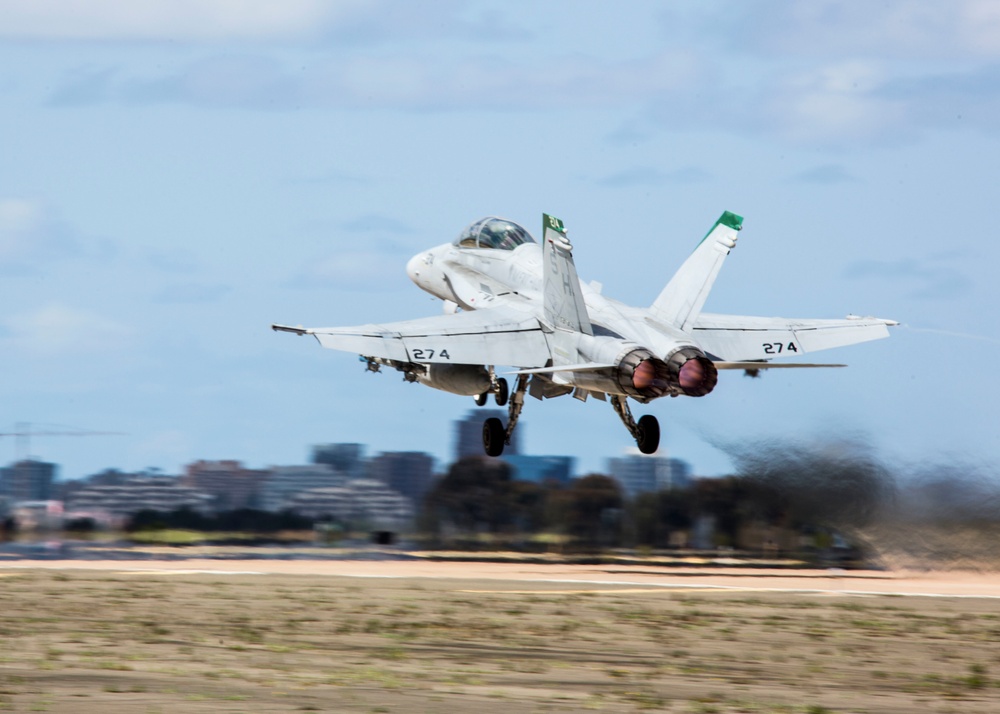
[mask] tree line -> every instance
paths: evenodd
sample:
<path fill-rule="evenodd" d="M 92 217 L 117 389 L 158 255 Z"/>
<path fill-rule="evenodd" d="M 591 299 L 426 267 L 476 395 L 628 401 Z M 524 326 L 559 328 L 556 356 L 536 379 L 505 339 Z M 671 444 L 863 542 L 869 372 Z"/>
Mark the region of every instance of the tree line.
<path fill-rule="evenodd" d="M 829 522 L 822 509 L 765 480 L 735 476 L 696 480 L 689 487 L 642 494 L 627 499 L 618 482 L 605 474 L 589 474 L 564 485 L 556 482 L 538 483 L 516 480 L 509 465 L 502 461 L 471 456 L 454 463 L 425 498 L 418 521 L 418 532 L 433 545 L 474 547 L 475 542 L 505 541 L 523 545 L 539 534 L 560 535 L 570 549 L 588 550 L 613 547 L 677 548 L 695 545 L 695 530 L 702 529 L 702 547 L 727 546 L 746 549 L 769 547 L 779 552 L 795 544 L 798 534 L 824 532 L 838 524 Z"/>

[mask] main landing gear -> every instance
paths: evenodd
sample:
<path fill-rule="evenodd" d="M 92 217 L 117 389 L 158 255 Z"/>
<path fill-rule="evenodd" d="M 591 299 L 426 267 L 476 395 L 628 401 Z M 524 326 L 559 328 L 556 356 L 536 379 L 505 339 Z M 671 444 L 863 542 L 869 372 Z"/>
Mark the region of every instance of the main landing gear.
<path fill-rule="evenodd" d="M 505 428 L 500 418 L 492 417 L 485 420 L 483 427 L 483 440 L 484 450 L 487 455 L 493 457 L 500 456 L 503 452 L 504 446 L 510 443 L 510 439 L 518 420 L 523 407 L 529 379 L 529 375 L 518 375 L 513 394 L 508 395 L 507 381 L 501 377 L 498 381 L 500 387 L 495 393 L 498 406 L 508 405 L 508 422 Z"/>
<path fill-rule="evenodd" d="M 505 428 L 500 418 L 492 417 L 485 420 L 482 434 L 484 450 L 487 455 L 493 457 L 502 455 L 505 446 L 509 443 L 523 407 L 529 379 L 528 375 L 519 375 L 513 393 L 510 397 L 508 412 L 508 422 Z M 626 397 L 619 395 L 608 395 L 615 410 L 626 427 L 635 439 L 640 452 L 644 454 L 652 454 L 657 451 L 660 440 L 660 428 L 657 418 L 652 415 L 644 415 L 636 422 L 631 413 Z"/>
<path fill-rule="evenodd" d="M 504 377 L 497 378 L 493 376 L 491 369 L 492 382 L 489 391 L 476 395 L 474 399 L 477 406 L 484 406 L 488 399 L 490 393 L 493 393 L 497 406 L 502 407 L 508 405 L 509 395 L 509 387 L 508 382 Z"/>
<path fill-rule="evenodd" d="M 657 451 L 660 439 L 660 430 L 658 421 L 654 415 L 644 415 L 636 422 L 631 413 L 626 397 L 618 395 L 609 395 L 613 407 L 626 427 L 635 439 L 640 452 L 644 454 L 651 454 Z"/>

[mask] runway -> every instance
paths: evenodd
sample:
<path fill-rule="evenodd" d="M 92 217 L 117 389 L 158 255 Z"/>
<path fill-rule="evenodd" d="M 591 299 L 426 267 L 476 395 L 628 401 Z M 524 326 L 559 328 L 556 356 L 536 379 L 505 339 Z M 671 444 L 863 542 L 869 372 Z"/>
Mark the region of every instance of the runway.
<path fill-rule="evenodd" d="M 468 589 L 470 580 L 483 581 L 481 591 L 523 592 L 637 590 L 800 593 L 836 596 L 884 596 L 1000 599 L 1000 574 L 968 571 L 891 571 L 791 570 L 744 568 L 685 568 L 632 565 L 583 565 L 445 562 L 402 560 L 277 560 L 191 559 L 178 561 L 74 560 L 11 561 L 0 563 L 0 575 L 9 575 L 25 569 L 99 571 L 150 577 L 199 573 L 239 576 L 270 575 L 453 580 L 457 587 Z"/>

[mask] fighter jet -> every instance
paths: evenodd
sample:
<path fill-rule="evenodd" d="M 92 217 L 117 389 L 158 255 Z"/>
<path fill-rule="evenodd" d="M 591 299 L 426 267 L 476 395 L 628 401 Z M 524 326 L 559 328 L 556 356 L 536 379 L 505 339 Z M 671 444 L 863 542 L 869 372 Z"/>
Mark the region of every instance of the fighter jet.
<path fill-rule="evenodd" d="M 272 324 L 273 330 L 314 336 L 323 347 L 357 353 L 372 373 L 388 366 L 401 372 L 405 380 L 460 395 L 472 396 L 481 407 L 492 393 L 497 406 L 508 406 L 507 424 L 495 417 L 484 420 L 483 443 L 486 455 L 499 457 L 510 440 L 528 394 L 540 400 L 573 394 L 576 399 L 609 401 L 643 454 L 653 454 L 658 448 L 661 427 L 653 414 L 634 419 L 628 400 L 644 404 L 663 397 L 705 397 L 718 385 L 718 370 L 743 370 L 752 377 L 769 368 L 841 367 L 845 365 L 771 361 L 887 337 L 894 320 L 853 316 L 842 319 L 791 319 L 712 314 L 701 311 L 724 261 L 736 244 L 744 218 L 728 211 L 719 218 L 649 307 L 632 307 L 604 295 L 600 284 L 580 282 L 564 222 L 544 214 L 541 245 L 520 224 L 501 218 L 488 216 L 469 225 L 454 241 L 417 254 L 406 265 L 407 274 L 419 287 L 442 300 L 445 314 L 402 322 L 333 328 L 309 328 Z M 496 367 L 513 366 L 514 389 Z"/>

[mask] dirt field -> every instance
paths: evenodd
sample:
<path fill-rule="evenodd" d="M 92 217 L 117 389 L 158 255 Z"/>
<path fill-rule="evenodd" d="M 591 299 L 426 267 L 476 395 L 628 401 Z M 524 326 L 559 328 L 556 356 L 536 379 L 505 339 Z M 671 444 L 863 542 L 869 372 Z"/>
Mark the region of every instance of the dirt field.
<path fill-rule="evenodd" d="M 0 710 L 63 712 L 556 712 L 560 711 L 779 712 L 1000 712 L 1000 579 L 977 575 L 676 570 L 613 566 L 537 566 L 404 562 L 198 561 L 166 562 L 43 562 L 0 563 Z"/>

